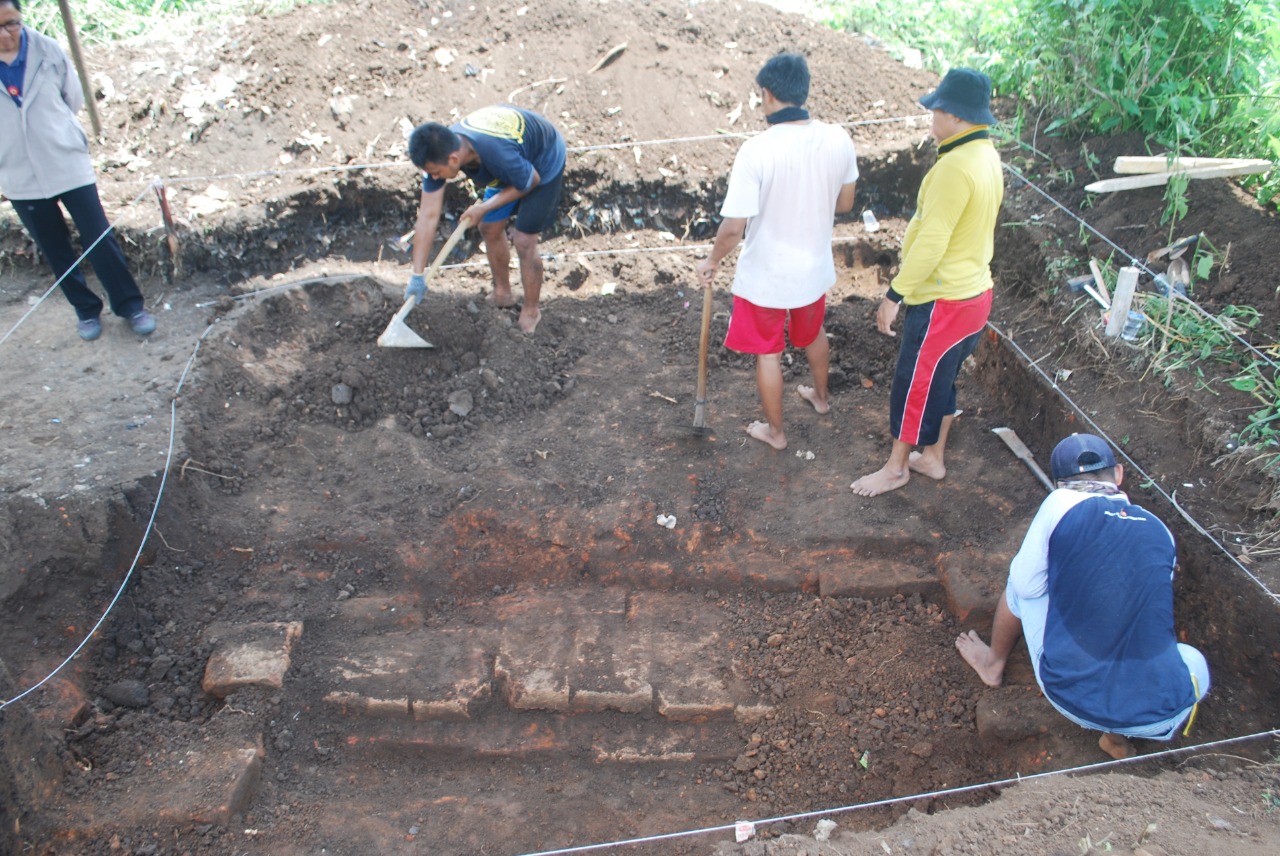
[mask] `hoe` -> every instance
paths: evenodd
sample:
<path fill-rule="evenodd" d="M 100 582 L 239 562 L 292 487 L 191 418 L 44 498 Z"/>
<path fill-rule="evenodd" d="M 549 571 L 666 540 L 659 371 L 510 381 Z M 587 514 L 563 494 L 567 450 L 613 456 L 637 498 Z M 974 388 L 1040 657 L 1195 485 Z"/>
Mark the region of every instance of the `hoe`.
<path fill-rule="evenodd" d="M 404 319 L 417 303 L 417 298 L 409 297 L 395 314 L 384 331 L 377 339 L 377 345 L 381 347 L 402 348 L 433 348 L 432 344 L 408 327 Z M 458 242 L 470 223 L 469 219 L 463 218 L 445 243 L 424 275 L 425 280 L 429 283 L 436 271 Z"/>

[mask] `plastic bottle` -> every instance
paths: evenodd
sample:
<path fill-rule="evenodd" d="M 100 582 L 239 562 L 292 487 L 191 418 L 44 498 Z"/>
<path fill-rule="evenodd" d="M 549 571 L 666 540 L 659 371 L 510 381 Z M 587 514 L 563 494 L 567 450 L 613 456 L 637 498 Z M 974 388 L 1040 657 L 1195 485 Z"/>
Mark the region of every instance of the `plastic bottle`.
<path fill-rule="evenodd" d="M 878 231 L 880 227 L 878 222 L 874 214 L 870 209 L 865 209 L 862 215 L 865 231 L 870 232 Z"/>
<path fill-rule="evenodd" d="M 1130 310 L 1121 332 L 1121 339 L 1131 342 L 1136 340 L 1145 321 L 1145 317 L 1141 312 L 1134 310 Z"/>

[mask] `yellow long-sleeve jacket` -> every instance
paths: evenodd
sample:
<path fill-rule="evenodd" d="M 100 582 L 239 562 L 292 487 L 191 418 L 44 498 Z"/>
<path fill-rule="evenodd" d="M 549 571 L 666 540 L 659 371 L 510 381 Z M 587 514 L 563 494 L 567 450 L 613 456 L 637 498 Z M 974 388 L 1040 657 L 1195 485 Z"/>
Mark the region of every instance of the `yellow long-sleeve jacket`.
<path fill-rule="evenodd" d="M 994 254 L 994 231 L 1004 192 L 1000 160 L 983 124 L 940 142 L 938 160 L 926 175 L 919 190 L 916 211 L 909 224 L 903 241 L 900 272 L 892 281 L 888 298 L 914 306 L 938 299 L 965 300 L 994 287 L 989 264 Z"/>

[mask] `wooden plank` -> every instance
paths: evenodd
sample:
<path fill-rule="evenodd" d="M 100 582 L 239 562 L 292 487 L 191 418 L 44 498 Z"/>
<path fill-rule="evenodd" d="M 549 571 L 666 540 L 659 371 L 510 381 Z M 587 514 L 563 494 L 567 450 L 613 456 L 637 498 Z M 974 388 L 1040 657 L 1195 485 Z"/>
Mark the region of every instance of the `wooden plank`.
<path fill-rule="evenodd" d="M 1236 164 L 1240 159 L 1230 158 L 1180 157 L 1171 158 L 1162 156 L 1123 156 L 1116 158 L 1113 168 L 1114 172 L 1120 175 L 1171 172 Z"/>
<path fill-rule="evenodd" d="M 1123 178 L 1107 179 L 1089 184 L 1084 189 L 1088 192 L 1111 192 L 1165 185 L 1175 174 L 1191 179 L 1203 179 L 1265 173 L 1272 169 L 1275 164 L 1265 160 L 1239 160 L 1228 166 L 1209 167 L 1180 171 L 1128 176 Z"/>
<path fill-rule="evenodd" d="M 1107 336 L 1113 338 L 1119 336 L 1124 326 L 1132 304 L 1132 300 L 1139 274 L 1138 268 L 1126 266 L 1120 269 L 1114 298 L 1111 303 L 1110 314 L 1105 332 Z"/>

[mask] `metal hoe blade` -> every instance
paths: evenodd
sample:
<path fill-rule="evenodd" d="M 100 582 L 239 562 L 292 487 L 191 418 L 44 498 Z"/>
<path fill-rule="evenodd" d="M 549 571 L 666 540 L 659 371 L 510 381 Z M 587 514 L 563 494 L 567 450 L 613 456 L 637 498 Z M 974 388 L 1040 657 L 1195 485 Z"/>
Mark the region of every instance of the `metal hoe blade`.
<path fill-rule="evenodd" d="M 414 306 L 416 302 L 415 298 L 410 297 L 395 314 L 384 331 L 377 339 L 377 346 L 395 348 L 433 348 L 434 346 L 414 331 L 404 322 L 404 318 Z"/>
<path fill-rule="evenodd" d="M 1013 429 L 1006 427 L 998 427 L 992 429 L 1015 455 L 1028 466 L 1046 488 L 1052 492 L 1055 488 L 1054 484 L 1036 462 L 1028 447 L 1024 444 Z"/>

